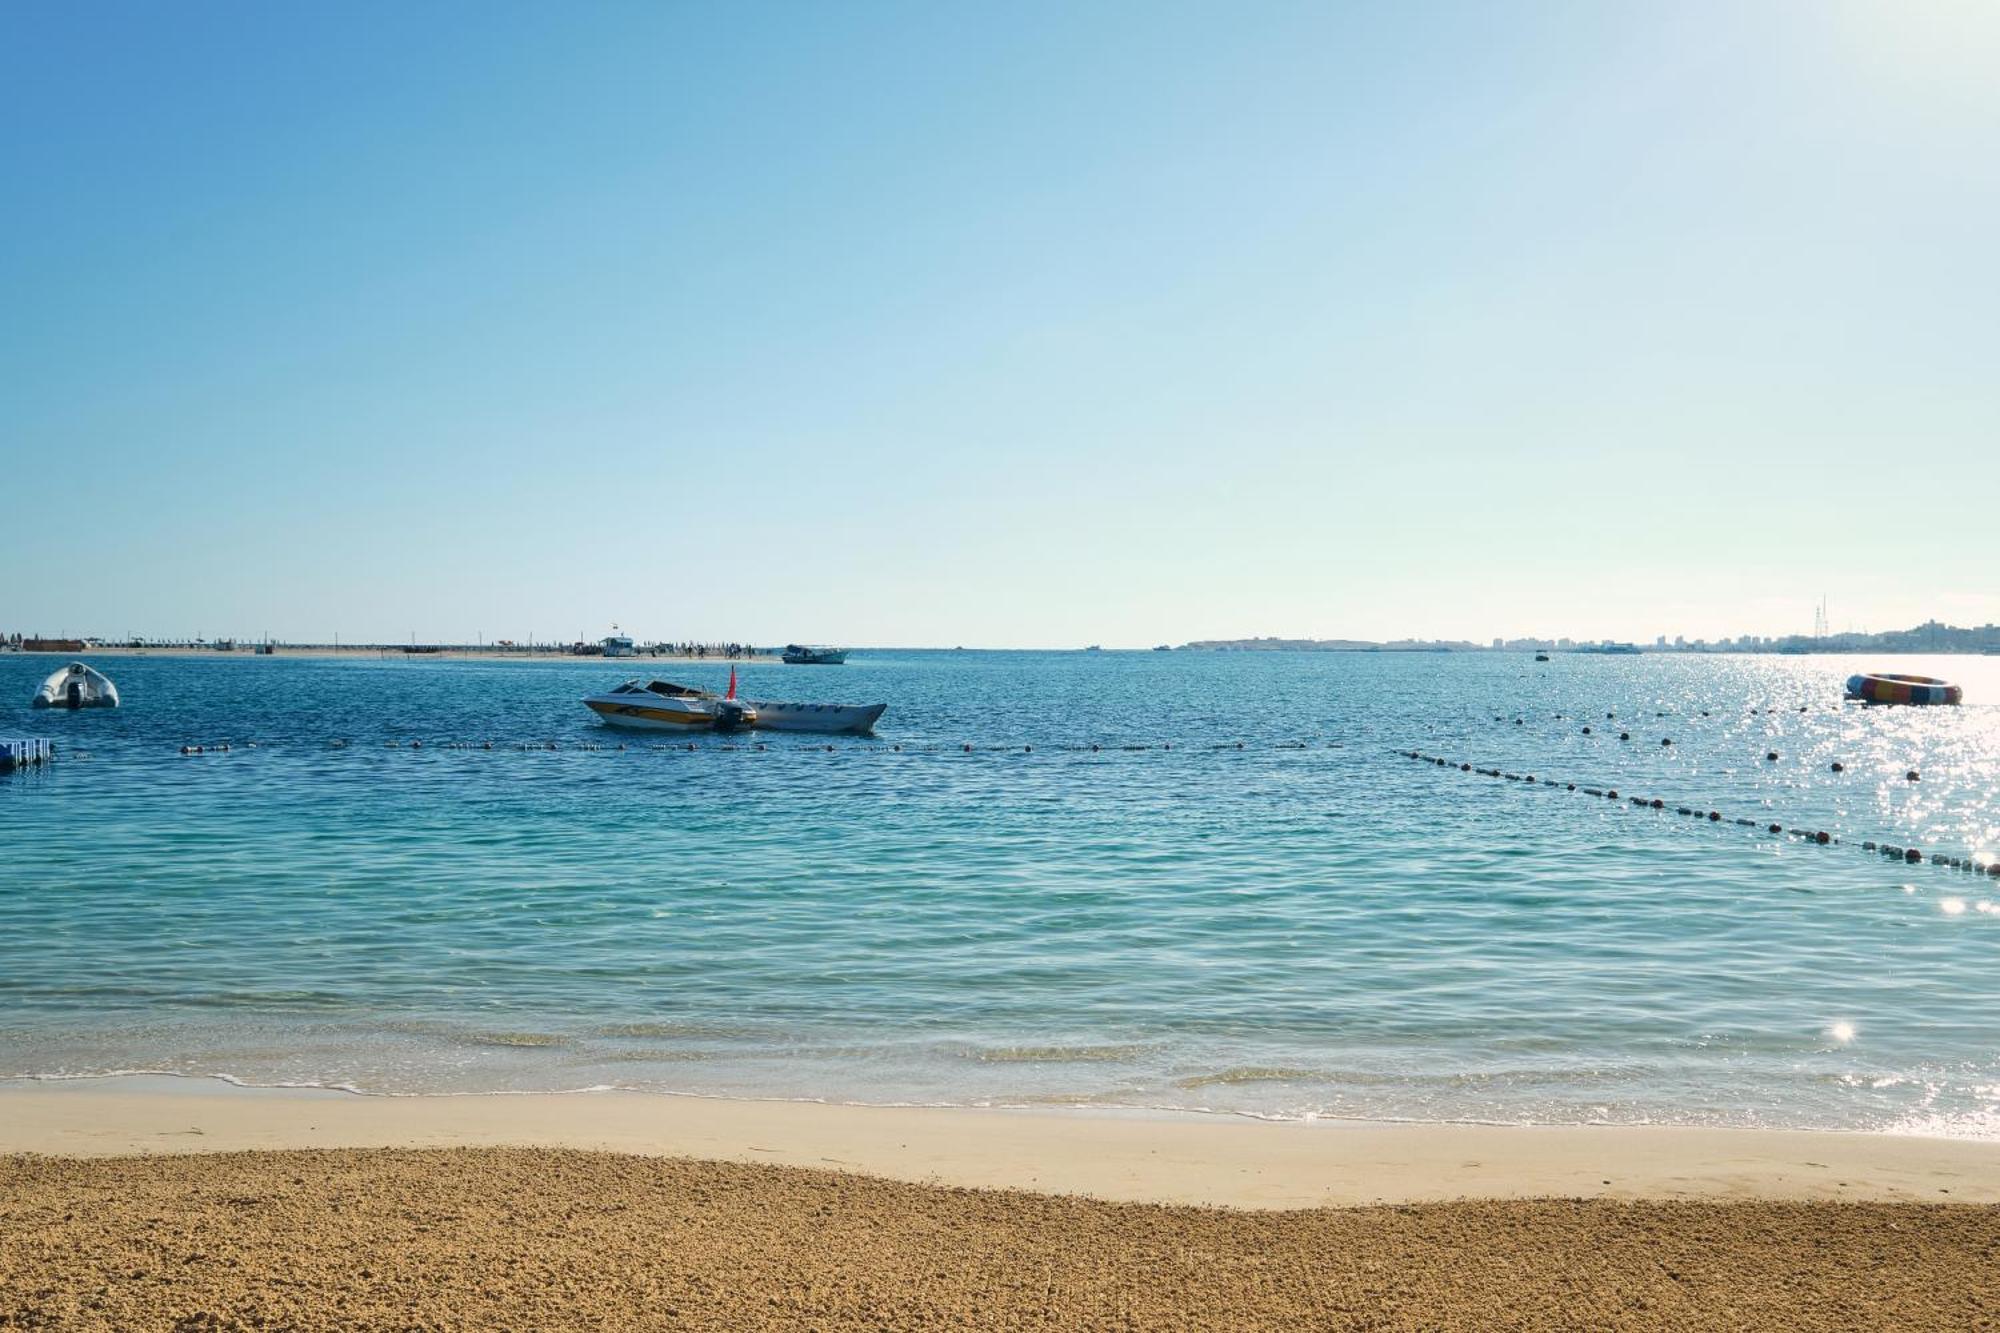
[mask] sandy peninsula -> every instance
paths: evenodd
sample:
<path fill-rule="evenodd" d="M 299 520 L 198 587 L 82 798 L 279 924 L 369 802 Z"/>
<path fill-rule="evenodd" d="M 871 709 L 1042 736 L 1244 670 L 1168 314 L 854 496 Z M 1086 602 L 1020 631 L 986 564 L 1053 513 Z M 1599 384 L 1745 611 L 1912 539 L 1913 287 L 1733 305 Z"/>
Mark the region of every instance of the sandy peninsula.
<path fill-rule="evenodd" d="M 582 664 L 598 663 L 726 666 L 781 663 L 776 653 L 750 652 L 731 657 L 717 653 L 698 655 L 642 651 L 629 657 L 605 658 L 598 655 L 581 655 L 562 650 L 498 647 L 456 646 L 410 651 L 395 645 L 376 646 L 278 645 L 270 656 L 285 659 L 352 659 L 419 662 L 428 661 L 482 662 L 505 661 Z M 103 645 L 69 652 L 36 654 L 48 658 L 163 658 L 204 660 L 268 660 L 253 644 L 241 643 L 234 649 L 225 651 L 193 646 L 151 646 Z"/>
<path fill-rule="evenodd" d="M 232 1089 L 180 1079 L 0 1086 L 0 1328 L 211 1330 L 265 1328 L 1027 1328 L 1056 1329 L 1929 1328 L 1990 1326 L 2000 1315 L 2000 1145 L 1890 1136 L 1738 1131 L 1259 1123 L 1224 1118 L 848 1107 L 613 1094 L 415 1098 Z"/>

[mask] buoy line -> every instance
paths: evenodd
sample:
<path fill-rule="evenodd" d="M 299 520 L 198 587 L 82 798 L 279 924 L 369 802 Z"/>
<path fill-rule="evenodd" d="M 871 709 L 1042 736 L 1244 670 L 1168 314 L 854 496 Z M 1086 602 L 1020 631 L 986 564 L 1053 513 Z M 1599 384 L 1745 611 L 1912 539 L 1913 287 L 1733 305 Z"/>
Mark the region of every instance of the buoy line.
<path fill-rule="evenodd" d="M 786 742 L 745 740 L 719 743 L 682 742 L 514 741 L 427 741 L 420 739 L 386 739 L 371 748 L 418 751 L 543 752 L 581 753 L 630 751 L 671 753 L 694 752 L 834 752 L 837 748 L 861 753 L 930 754 L 1105 754 L 1163 752 L 1295 752 L 1346 749 L 1345 742 L 1296 740 L 1261 743 L 1227 741 L 1192 747 L 1171 742 L 1137 743 L 1074 743 L 1041 746 L 1030 742 L 995 743 L 891 742 L 879 738 L 839 747 L 819 739 Z M 266 742 L 223 740 L 178 746 L 180 756 L 224 755 L 238 749 L 307 748 L 349 751 L 358 744 L 350 738 L 336 738 L 321 742 Z"/>
<path fill-rule="evenodd" d="M 1727 824 L 1748 828 L 1774 837 L 1785 836 L 1816 846 L 1858 846 L 1859 850 L 1911 865 L 1924 863 L 2000 879 L 2000 859 L 1982 854 L 1958 855 L 1872 840 L 1855 843 L 1834 836 L 1825 831 L 1786 826 L 1782 823 L 1741 817 L 1727 817 L 1718 809 L 1677 804 L 1670 806 L 1662 798 L 1632 795 L 1622 797 L 1615 788 L 1587 786 L 1547 777 L 1511 773 L 1450 758 L 1430 755 L 1413 749 L 1397 752 L 1405 757 L 1437 767 L 1531 785 L 1559 788 L 1571 793 L 1618 802 L 1621 806 L 1665 813 L 1670 808 L 1675 815 L 1713 824 Z M 1916 770 L 1911 770 L 1908 778 L 1916 780 Z"/>

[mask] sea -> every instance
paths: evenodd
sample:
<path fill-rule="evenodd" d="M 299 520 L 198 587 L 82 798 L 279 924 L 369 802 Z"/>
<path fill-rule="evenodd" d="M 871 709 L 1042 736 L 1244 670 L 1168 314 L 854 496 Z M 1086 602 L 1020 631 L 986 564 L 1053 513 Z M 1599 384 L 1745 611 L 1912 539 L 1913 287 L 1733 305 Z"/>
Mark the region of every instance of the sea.
<path fill-rule="evenodd" d="M 31 712 L 28 697 L 60 658 L 0 655 L 0 735 L 53 739 L 58 761 L 0 779 L 0 1079 L 70 1079 L 147 1072 L 388 1095 L 601 1089 L 877 1104 L 1171 1110 L 1267 1118 L 1798 1127 L 2000 1138 L 2000 815 L 2000 658 L 1518 653 L 1017 652 L 858 650 L 844 667 L 742 666 L 746 696 L 889 705 L 874 737 L 623 733 L 602 727 L 579 700 L 637 673 L 720 688 L 724 664 L 220 656 L 97 658 L 124 696 L 117 711 Z M 1865 669 L 1917 671 L 1962 683 L 1963 707 L 1867 707 L 1842 700 L 1844 678 Z"/>

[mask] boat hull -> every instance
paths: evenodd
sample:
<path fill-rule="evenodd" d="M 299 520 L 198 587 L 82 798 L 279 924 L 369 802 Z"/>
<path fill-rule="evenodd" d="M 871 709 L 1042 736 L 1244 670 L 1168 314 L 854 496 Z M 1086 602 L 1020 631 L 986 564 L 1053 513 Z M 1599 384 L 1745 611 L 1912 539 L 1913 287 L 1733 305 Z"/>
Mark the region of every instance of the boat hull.
<path fill-rule="evenodd" d="M 886 704 L 850 705 L 794 703 L 760 700 L 745 700 L 756 717 L 748 725 L 760 730 L 830 734 L 861 734 L 871 731 L 875 723 L 886 710 Z"/>
<path fill-rule="evenodd" d="M 731 719 L 711 706 L 703 706 L 699 701 L 686 703 L 670 699 L 648 699 L 630 696 L 607 696 L 584 699 L 585 704 L 607 725 L 637 730 L 683 731 L 729 729 L 738 725 L 754 725 L 754 710 L 746 705 L 740 718 Z"/>
<path fill-rule="evenodd" d="M 83 663 L 72 663 L 49 675 L 31 701 L 32 708 L 68 710 L 91 708 L 115 708 L 119 706 L 119 696 L 115 685 L 99 672 Z"/>

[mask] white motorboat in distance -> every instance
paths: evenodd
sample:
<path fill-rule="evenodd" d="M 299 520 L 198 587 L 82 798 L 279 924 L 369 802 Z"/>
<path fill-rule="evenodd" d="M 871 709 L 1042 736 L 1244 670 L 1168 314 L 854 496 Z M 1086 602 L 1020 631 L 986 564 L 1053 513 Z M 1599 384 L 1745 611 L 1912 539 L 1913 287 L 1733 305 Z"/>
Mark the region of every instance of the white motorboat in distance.
<path fill-rule="evenodd" d="M 824 665 L 841 665 L 846 661 L 847 650 L 823 645 L 787 644 L 782 652 L 781 660 L 787 664 Z"/>
<path fill-rule="evenodd" d="M 756 724 L 757 716 L 753 704 L 730 697 L 658 680 L 643 682 L 634 678 L 606 693 L 587 697 L 582 701 L 608 725 L 637 729 L 675 731 L 693 729 L 724 730 Z"/>
<path fill-rule="evenodd" d="M 36 709 L 53 708 L 79 709 L 84 708 L 117 708 L 120 701 L 116 686 L 101 673 L 83 662 L 72 662 L 48 676 L 30 702 Z"/>

